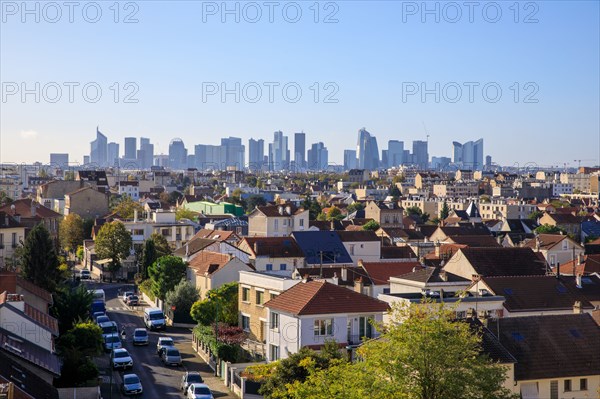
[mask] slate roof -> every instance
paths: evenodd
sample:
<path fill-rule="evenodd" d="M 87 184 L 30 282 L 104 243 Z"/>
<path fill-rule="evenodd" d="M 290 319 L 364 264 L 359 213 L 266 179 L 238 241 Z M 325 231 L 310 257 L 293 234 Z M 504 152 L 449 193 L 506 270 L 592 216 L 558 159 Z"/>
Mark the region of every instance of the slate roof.
<path fill-rule="evenodd" d="M 372 285 L 372 282 L 365 270 L 362 267 L 354 266 L 345 267 L 341 266 L 328 266 L 323 268 L 317 267 L 313 267 L 297 268 L 296 271 L 299 278 L 303 278 L 309 276 L 314 279 L 331 279 L 335 277 L 338 278 L 338 285 L 350 287 L 353 287 L 357 279 L 362 278 L 364 286 L 368 286 Z M 342 269 L 345 269 L 346 279 L 343 279 L 343 274 Z"/>
<path fill-rule="evenodd" d="M 372 241 L 378 242 L 382 240 L 378 237 L 374 231 L 361 230 L 363 231 L 338 231 L 336 232 L 340 238 L 342 242 L 350 242 L 369 241 L 374 242 Z"/>
<path fill-rule="evenodd" d="M 449 236 L 448 238 L 453 242 L 457 244 L 464 245 L 470 247 L 502 247 L 498 243 L 495 237 L 488 235 L 458 235 L 456 236 Z"/>
<path fill-rule="evenodd" d="M 207 239 L 221 241 L 226 241 L 230 239 L 236 239 L 237 235 L 232 231 L 226 231 L 207 229 L 200 229 L 191 239 L 198 238 Z"/>
<path fill-rule="evenodd" d="M 595 220 L 590 220 L 582 222 L 581 227 L 583 232 L 589 236 L 596 236 L 596 237 L 600 236 L 600 222 Z"/>
<path fill-rule="evenodd" d="M 386 227 L 381 228 L 390 238 L 394 239 L 413 240 L 417 240 L 422 241 L 426 236 L 420 231 L 413 229 L 394 228 Z"/>
<path fill-rule="evenodd" d="M 0 383 L 7 382 L 15 382 L 15 399 L 28 399 L 32 397 L 38 399 L 59 399 L 59 397 L 57 389 L 33 372 L 28 369 L 23 367 L 18 363 L 0 350 Z M 19 375 L 15 375 L 15 370 L 19 370 Z"/>
<path fill-rule="evenodd" d="M 564 214 L 560 213 L 555 213 L 553 214 L 549 214 L 550 217 L 554 220 L 557 225 L 574 224 L 580 224 L 582 221 L 582 217 L 573 215 L 569 213 Z"/>
<path fill-rule="evenodd" d="M 181 257 L 187 256 L 189 256 L 201 251 L 209 246 L 218 242 L 217 240 L 208 239 L 200 238 L 193 238 L 181 247 L 174 251 L 173 255 Z"/>
<path fill-rule="evenodd" d="M 410 246 L 381 246 L 381 259 L 417 259 L 416 255 L 413 250 Z"/>
<path fill-rule="evenodd" d="M 504 364 L 516 363 L 517 361 L 515 357 L 501 344 L 497 337 L 476 318 L 469 318 L 464 321 L 470 324 L 471 331 L 480 335 L 482 339 L 481 341 L 482 351 L 489 356 L 491 360 Z"/>
<path fill-rule="evenodd" d="M 0 211 L 0 229 L 3 228 L 10 228 L 21 227 L 21 224 L 17 222 L 18 221 L 9 214 L 9 213 L 2 211 Z"/>
<path fill-rule="evenodd" d="M 484 276 L 507 276 L 530 275 L 546 275 L 546 262 L 533 251 L 529 248 L 461 248 L 448 262 L 449 264 L 463 255 L 479 275 Z"/>
<path fill-rule="evenodd" d="M 600 347 L 600 328 L 588 313 L 567 315 L 516 317 L 495 319 L 489 320 L 488 329 L 496 334 L 499 330 L 499 341 L 517 360 L 515 367 L 515 379 L 519 381 L 555 378 L 562 378 L 600 374 L 600 358 L 597 354 Z"/>
<path fill-rule="evenodd" d="M 469 224 L 464 225 L 456 226 L 445 226 L 439 227 L 446 237 L 465 235 L 473 236 L 471 235 L 490 235 L 489 229 L 483 224 L 474 224 L 476 225 Z"/>
<path fill-rule="evenodd" d="M 559 244 L 564 240 L 568 238 L 568 236 L 559 234 L 538 234 L 539 244 L 539 248 L 545 250 L 549 250 Z M 530 240 L 523 244 L 523 247 L 533 248 L 537 248 L 537 241 L 535 238 Z"/>
<path fill-rule="evenodd" d="M 255 256 L 265 256 L 277 258 L 290 257 L 303 257 L 304 255 L 301 249 L 292 237 L 246 237 L 242 240 L 247 243 L 250 250 Z"/>
<path fill-rule="evenodd" d="M 34 344 L 4 329 L 0 328 L 0 353 L 5 352 L 9 353 L 14 356 L 18 357 L 30 363 L 46 370 L 56 375 L 60 375 L 60 370 L 61 368 L 59 359 L 57 355 Z"/>
<path fill-rule="evenodd" d="M 299 208 L 293 205 L 289 204 L 283 205 L 275 205 L 257 206 L 254 212 L 258 211 L 268 217 L 280 217 L 291 216 L 286 213 L 286 206 L 289 206 L 291 209 L 291 215 L 297 215 L 302 213 L 305 211 L 303 208 Z M 280 206 L 283 206 L 283 214 L 280 214 L 279 209 Z"/>
<path fill-rule="evenodd" d="M 309 281 L 300 283 L 285 291 L 273 299 L 266 302 L 264 306 L 277 311 L 277 310 L 296 315 L 344 314 L 345 313 L 371 313 L 386 312 L 389 308 L 388 304 L 377 299 L 356 292 L 347 288 L 329 283 L 324 281 Z"/>
<path fill-rule="evenodd" d="M 320 264 L 321 260 L 320 252 L 323 251 L 323 264 L 349 263 L 353 263 L 351 258 L 344 246 L 338 234 L 333 231 L 306 231 L 302 232 L 293 232 L 292 236 L 304 254 L 307 264 Z"/>

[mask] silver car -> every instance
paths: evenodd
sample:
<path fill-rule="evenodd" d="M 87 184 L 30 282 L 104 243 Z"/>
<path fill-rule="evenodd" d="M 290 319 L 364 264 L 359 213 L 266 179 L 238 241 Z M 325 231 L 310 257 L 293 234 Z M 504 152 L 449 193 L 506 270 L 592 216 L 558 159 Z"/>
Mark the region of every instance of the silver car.
<path fill-rule="evenodd" d="M 112 357 L 112 366 L 114 370 L 119 368 L 126 369 L 131 369 L 133 366 L 133 360 L 127 350 L 123 348 L 116 348 L 118 349 L 113 349 L 111 359 Z"/>
<path fill-rule="evenodd" d="M 197 384 L 192 384 L 187 388 L 185 399 L 215 399 L 209 387 L 205 384 L 201 384 L 195 383 Z"/>
<path fill-rule="evenodd" d="M 148 333 L 146 329 L 144 328 L 137 328 L 134 330 L 133 337 L 133 344 L 136 345 L 148 345 Z"/>
<path fill-rule="evenodd" d="M 163 352 L 162 356 L 162 360 L 165 365 L 177 366 L 181 366 L 182 364 L 182 359 L 180 353 L 178 349 L 173 347 L 167 347 Z"/>
<path fill-rule="evenodd" d="M 129 395 L 140 394 L 144 391 L 140 380 L 137 374 L 125 374 L 123 377 L 123 381 L 121 385 L 121 389 L 124 395 Z"/>
<path fill-rule="evenodd" d="M 174 347 L 174 342 L 172 338 L 170 337 L 159 337 L 158 340 L 156 348 L 156 353 L 162 358 L 162 354 L 165 349 L 170 347 Z"/>
<path fill-rule="evenodd" d="M 104 346 L 105 352 L 109 353 L 114 349 L 123 347 L 122 346 L 121 341 L 119 335 L 120 334 L 114 333 L 108 335 L 104 337 Z"/>

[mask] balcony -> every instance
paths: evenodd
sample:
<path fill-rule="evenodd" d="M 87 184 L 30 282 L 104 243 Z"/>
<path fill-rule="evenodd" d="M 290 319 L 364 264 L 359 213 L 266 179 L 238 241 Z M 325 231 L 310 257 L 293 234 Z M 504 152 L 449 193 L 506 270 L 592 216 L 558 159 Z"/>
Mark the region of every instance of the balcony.
<path fill-rule="evenodd" d="M 366 335 L 352 334 L 348 334 L 347 339 L 348 345 L 359 345 L 363 343 L 365 339 L 366 340 L 370 339 L 374 337 L 372 333 L 367 333 Z"/>

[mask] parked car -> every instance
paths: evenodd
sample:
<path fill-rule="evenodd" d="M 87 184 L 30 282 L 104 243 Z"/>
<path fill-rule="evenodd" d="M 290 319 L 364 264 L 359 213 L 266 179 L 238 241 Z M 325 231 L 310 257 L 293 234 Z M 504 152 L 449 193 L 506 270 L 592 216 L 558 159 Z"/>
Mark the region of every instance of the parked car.
<path fill-rule="evenodd" d="M 110 353 L 113 349 L 120 348 L 122 347 L 121 341 L 118 333 L 114 333 L 108 335 L 104 337 L 104 349 L 106 353 Z"/>
<path fill-rule="evenodd" d="M 182 360 L 181 355 L 178 349 L 174 347 L 168 347 L 163 350 L 161 359 L 165 365 L 176 366 L 181 366 L 182 364 Z"/>
<path fill-rule="evenodd" d="M 134 295 L 134 292 L 130 291 L 125 291 L 122 295 L 121 300 L 126 303 L 129 296 Z"/>
<path fill-rule="evenodd" d="M 104 312 L 96 312 L 92 314 L 93 321 L 94 319 L 97 323 L 97 318 L 101 316 L 106 316 L 106 313 Z"/>
<path fill-rule="evenodd" d="M 79 276 L 81 280 L 87 280 L 91 279 L 91 274 L 89 270 L 84 269 L 79 272 Z"/>
<path fill-rule="evenodd" d="M 197 384 L 202 383 L 204 382 L 201 376 L 198 372 L 185 372 L 182 377 L 180 385 L 180 388 L 184 394 L 187 390 L 190 385 L 195 383 Z"/>
<path fill-rule="evenodd" d="M 127 299 L 126 304 L 130 306 L 137 306 L 139 302 L 139 297 L 136 295 L 130 295 Z"/>
<path fill-rule="evenodd" d="M 112 361 L 112 365 L 113 369 L 119 369 L 117 368 L 127 369 L 127 368 L 131 369 L 133 366 L 133 360 L 127 350 L 123 348 L 116 348 L 118 349 L 113 349 L 111 357 Z"/>
<path fill-rule="evenodd" d="M 123 377 L 123 381 L 121 385 L 121 389 L 124 395 L 129 395 L 140 394 L 144 391 L 140 380 L 137 374 L 131 374 L 125 374 Z"/>
<path fill-rule="evenodd" d="M 187 389 L 185 399 L 215 399 L 210 389 L 206 384 L 200 383 L 191 384 Z"/>
<path fill-rule="evenodd" d="M 162 351 L 166 348 L 170 347 L 174 347 L 174 342 L 172 338 L 170 337 L 159 337 L 158 340 L 156 348 L 156 353 L 160 356 L 162 356 Z"/>
<path fill-rule="evenodd" d="M 96 323 L 99 325 L 104 324 L 102 323 L 107 323 L 111 321 L 109 317 L 104 314 L 103 315 L 99 315 L 96 319 Z"/>
<path fill-rule="evenodd" d="M 99 324 L 99 326 L 102 330 L 102 334 L 104 338 L 105 337 L 109 335 L 118 333 L 118 327 L 115 321 L 108 321 L 103 323 Z"/>
<path fill-rule="evenodd" d="M 134 330 L 133 337 L 133 344 L 136 345 L 148 345 L 148 333 L 146 329 L 144 328 L 137 328 Z"/>

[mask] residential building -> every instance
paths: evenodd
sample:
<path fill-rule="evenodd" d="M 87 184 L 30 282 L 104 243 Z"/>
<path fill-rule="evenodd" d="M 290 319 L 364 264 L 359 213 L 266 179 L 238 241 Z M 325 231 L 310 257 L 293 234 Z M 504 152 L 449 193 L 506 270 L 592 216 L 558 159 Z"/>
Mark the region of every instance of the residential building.
<path fill-rule="evenodd" d="M 164 211 L 161 209 L 150 213 L 146 218 L 139 218 L 136 210 L 133 220 L 121 220 L 127 230 L 131 232 L 133 245 L 140 247 L 150 238 L 152 234 L 156 233 L 164 237 L 171 247 L 175 249 L 179 248 L 194 237 L 194 229 L 195 225 L 192 222 L 183 220 L 177 221 L 173 211 Z"/>
<path fill-rule="evenodd" d="M 58 235 L 60 221 L 62 220 L 63 216 L 29 198 L 12 201 L 12 203 L 0 207 L 0 211 L 10 216 L 18 222 L 19 224 L 27 229 L 30 229 L 39 224 L 43 224 L 50 234 L 52 238 L 57 239 Z"/>
<path fill-rule="evenodd" d="M 449 183 L 433 184 L 433 195 L 439 198 L 468 198 L 477 197 L 479 193 L 479 185 L 474 182 L 452 182 L 454 183 Z"/>
<path fill-rule="evenodd" d="M 139 181 L 119 181 L 117 186 L 119 195 L 126 195 L 135 201 L 137 201 L 140 199 Z"/>
<path fill-rule="evenodd" d="M 248 215 L 249 230 L 248 231 L 249 236 L 286 237 L 290 235 L 293 231 L 301 231 L 308 230 L 309 226 L 309 211 L 302 208 L 298 208 L 291 204 L 282 204 L 280 205 L 270 205 L 258 207 Z"/>
<path fill-rule="evenodd" d="M 238 245 L 239 249 L 249 254 L 249 262 L 257 271 L 274 272 L 290 275 L 295 268 L 304 266 L 304 253 L 292 237 L 244 237 Z"/>
<path fill-rule="evenodd" d="M 304 254 L 305 260 L 305 266 L 310 267 L 335 266 L 352 266 L 353 262 L 340 237 L 336 231 L 294 231 L 292 236 Z"/>
<path fill-rule="evenodd" d="M 526 242 L 523 246 L 531 249 L 542 254 L 551 268 L 564 264 L 575 259 L 580 255 L 584 255 L 584 248 L 578 243 L 566 235 L 556 234 L 537 234 L 536 237 Z"/>
<path fill-rule="evenodd" d="M 394 227 L 403 228 L 404 209 L 396 202 L 368 201 L 365 208 L 365 217 L 375 220 L 381 227 Z"/>
<path fill-rule="evenodd" d="M 358 265 L 359 259 L 365 262 L 374 261 L 378 261 L 381 257 L 381 239 L 372 231 L 345 231 L 336 231 L 351 258 L 354 265 Z"/>
<path fill-rule="evenodd" d="M 581 240 L 581 224 L 583 220 L 582 217 L 571 214 L 553 213 L 555 214 L 544 213 L 544 215 L 538 219 L 541 225 L 545 225 L 554 226 L 564 230 L 568 234 L 572 234 L 577 240 Z"/>
<path fill-rule="evenodd" d="M 537 210 L 536 205 L 521 201 L 509 201 L 502 199 L 495 199 L 489 202 L 479 204 L 479 211 L 483 220 L 498 219 L 527 219 L 531 213 Z"/>
<path fill-rule="evenodd" d="M 379 334 L 373 326 L 373 322 L 381 322 L 389 308 L 386 303 L 340 286 L 323 281 L 302 281 L 265 303 L 267 309 L 269 330 L 267 334 L 267 361 L 283 359 L 305 347 L 318 350 L 324 346 L 326 340 L 334 340 L 342 347 L 358 347 L 365 339 L 376 338 Z"/>
<path fill-rule="evenodd" d="M 24 226 L 19 223 L 16 218 L 3 211 L 0 211 L 0 270 L 11 269 L 16 269 L 17 263 L 16 250 L 20 243 L 24 242 L 27 230 Z"/>
<path fill-rule="evenodd" d="M 74 213 L 79 215 L 84 219 L 94 219 L 106 215 L 109 211 L 109 204 L 108 197 L 105 193 L 101 192 L 94 188 L 87 186 L 65 195 L 65 205 L 64 212 L 65 216 Z"/>
<path fill-rule="evenodd" d="M 189 260 L 187 268 L 187 277 L 200 292 L 201 299 L 206 299 L 208 290 L 216 289 L 227 283 L 239 281 L 239 272 L 254 270 L 251 266 L 243 262 L 234 256 L 227 254 L 222 254 L 217 252 L 203 251 L 201 255 Z"/>

